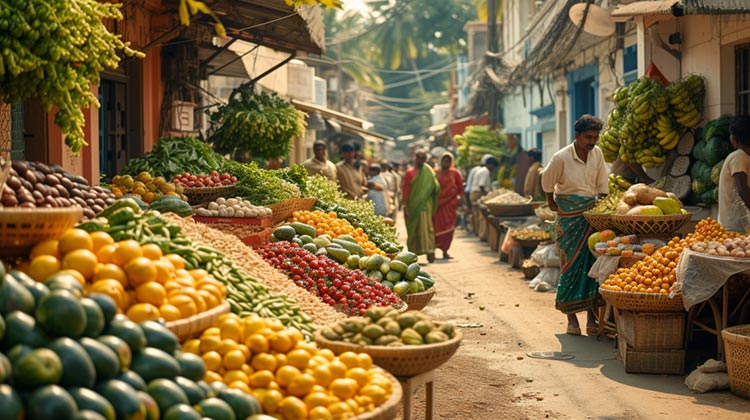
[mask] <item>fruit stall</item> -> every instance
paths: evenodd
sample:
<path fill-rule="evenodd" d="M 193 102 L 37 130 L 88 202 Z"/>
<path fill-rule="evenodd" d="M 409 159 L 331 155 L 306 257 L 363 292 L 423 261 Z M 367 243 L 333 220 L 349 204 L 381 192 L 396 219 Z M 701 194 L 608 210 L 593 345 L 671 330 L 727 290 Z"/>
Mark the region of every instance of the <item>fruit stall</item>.
<path fill-rule="evenodd" d="M 403 402 L 405 413 L 410 411 L 412 389 L 424 382 L 431 396 L 435 368 L 448 361 L 460 345 L 461 335 L 451 323 L 434 320 L 421 311 L 435 294 L 435 279 L 418 265 L 416 256 L 399 246 L 395 229 L 374 213 L 371 203 L 346 199 L 334 183 L 320 176 L 309 177 L 301 166 L 269 171 L 254 164 L 226 160 L 197 139 L 162 139 L 147 155 L 135 160 L 109 183 L 96 188 L 55 165 L 13 160 L 2 196 L 0 248 L 3 259 L 0 293 L 0 405 L 9 418 L 224 418 L 331 419 L 393 419 Z"/>

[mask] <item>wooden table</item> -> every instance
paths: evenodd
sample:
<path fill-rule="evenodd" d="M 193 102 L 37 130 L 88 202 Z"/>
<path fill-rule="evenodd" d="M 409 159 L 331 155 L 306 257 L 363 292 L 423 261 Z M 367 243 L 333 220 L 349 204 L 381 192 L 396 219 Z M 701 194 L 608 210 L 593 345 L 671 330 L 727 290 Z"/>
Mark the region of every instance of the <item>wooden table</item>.
<path fill-rule="evenodd" d="M 407 377 L 397 377 L 403 389 L 403 415 L 404 420 L 411 420 L 412 397 L 417 387 L 424 384 L 425 386 L 426 403 L 425 408 L 425 420 L 433 420 L 434 416 L 434 370 L 429 371 L 415 376 Z"/>

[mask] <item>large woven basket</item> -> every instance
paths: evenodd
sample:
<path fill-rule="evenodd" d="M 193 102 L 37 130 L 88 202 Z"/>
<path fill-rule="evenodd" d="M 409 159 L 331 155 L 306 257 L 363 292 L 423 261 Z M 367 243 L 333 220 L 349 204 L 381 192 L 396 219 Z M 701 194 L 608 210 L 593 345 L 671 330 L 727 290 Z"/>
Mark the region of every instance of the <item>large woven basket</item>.
<path fill-rule="evenodd" d="M 178 338 L 181 341 L 198 335 L 208 328 L 212 326 L 218 318 L 222 315 L 230 312 L 230 304 L 224 300 L 221 304 L 209 310 L 184 319 L 168 322 L 165 324 Z"/>
<path fill-rule="evenodd" d="M 681 295 L 677 295 L 675 298 L 671 298 L 667 295 L 656 293 L 624 292 L 608 290 L 608 289 L 599 288 L 599 292 L 607 303 L 618 309 L 640 312 L 684 312 L 685 310 Z"/>
<path fill-rule="evenodd" d="M 226 186 L 213 187 L 191 188 L 183 188 L 183 194 L 188 197 L 188 202 L 192 205 L 196 205 L 206 203 L 214 200 L 220 197 L 226 197 L 232 195 L 235 191 L 235 185 L 224 185 Z"/>
<path fill-rule="evenodd" d="M 731 393 L 750 399 L 750 325 L 739 325 L 722 330 L 722 337 L 724 346 Z"/>
<path fill-rule="evenodd" d="M 317 201 L 313 196 L 312 198 L 294 198 L 295 206 L 294 211 L 307 211 L 312 210 Z"/>
<path fill-rule="evenodd" d="M 403 391 L 400 382 L 391 374 L 384 370 L 380 369 L 383 374 L 391 381 L 392 386 L 391 388 L 392 392 L 390 397 L 382 404 L 373 410 L 352 418 L 350 420 L 391 420 L 395 418 L 398 412 L 403 395 Z"/>
<path fill-rule="evenodd" d="M 529 216 L 534 214 L 534 208 L 539 205 L 536 203 L 508 204 L 493 203 L 489 202 L 484 204 L 491 215 L 502 217 L 512 217 Z"/>
<path fill-rule="evenodd" d="M 422 292 L 410 294 L 406 294 L 405 300 L 408 305 L 408 310 L 421 310 L 430 302 L 434 295 L 436 290 L 434 286 Z"/>
<path fill-rule="evenodd" d="M 58 237 L 66 230 L 74 226 L 83 216 L 83 209 L 77 205 L 73 207 L 42 208 L 0 207 L 0 255 L 7 256 L 15 256 L 26 255 L 32 246 L 44 240 Z"/>
<path fill-rule="evenodd" d="M 288 198 L 286 200 L 266 206 L 272 210 L 272 220 L 273 224 L 277 224 L 282 222 L 289 218 L 296 209 L 297 203 L 297 198 Z"/>
<path fill-rule="evenodd" d="M 598 231 L 600 231 L 613 228 L 612 215 L 611 213 L 599 213 L 583 212 L 584 217 L 591 226 Z"/>
<path fill-rule="evenodd" d="M 622 233 L 630 234 L 651 235 L 661 235 L 670 234 L 676 232 L 692 218 L 693 213 L 687 213 L 683 214 L 654 216 L 620 215 L 614 214 L 611 216 L 614 227 Z"/>
<path fill-rule="evenodd" d="M 400 347 L 378 346 L 373 345 L 369 346 L 359 345 L 338 341 L 332 341 L 325 338 L 317 330 L 314 334 L 315 341 L 319 347 L 330 349 L 336 355 L 349 351 L 357 353 L 366 353 L 370 355 L 374 363 L 397 377 L 404 377 L 415 376 L 437 368 L 450 359 L 459 347 L 462 337 L 460 331 L 456 329 L 454 337 L 447 341 L 442 343 L 419 345 L 405 345 Z M 441 323 L 435 323 L 437 327 Z"/>

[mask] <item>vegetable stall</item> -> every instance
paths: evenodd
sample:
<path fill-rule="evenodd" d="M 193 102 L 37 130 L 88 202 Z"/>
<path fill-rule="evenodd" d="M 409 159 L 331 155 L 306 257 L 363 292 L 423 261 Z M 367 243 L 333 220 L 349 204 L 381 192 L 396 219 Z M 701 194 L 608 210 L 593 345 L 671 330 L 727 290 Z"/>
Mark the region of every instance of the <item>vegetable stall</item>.
<path fill-rule="evenodd" d="M 401 380 L 431 370 L 448 360 L 461 342 L 459 331 L 420 312 L 435 292 L 435 280 L 416 263 L 416 256 L 401 249 L 394 228 L 375 215 L 371 203 L 344 199 L 334 183 L 320 177 L 310 177 L 298 166 L 275 170 L 227 160 L 198 139 L 163 139 L 147 155 L 135 160 L 107 186 L 95 187 L 57 167 L 36 162 L 14 161 L 3 196 L 2 225 L 3 282 L 0 288 L 2 390 L 0 400 L 11 414 L 25 412 L 27 418 L 67 418 L 120 418 L 145 413 L 152 418 L 192 417 L 243 418 L 264 414 L 287 419 L 322 418 L 392 419 L 402 399 Z M 26 217 L 33 229 L 25 234 L 7 221 Z M 398 364 L 414 368 L 409 373 L 388 367 L 388 361 L 408 360 Z M 325 331 L 326 340 L 314 340 L 315 331 Z M 341 352 L 335 342 L 339 340 L 352 346 Z"/>

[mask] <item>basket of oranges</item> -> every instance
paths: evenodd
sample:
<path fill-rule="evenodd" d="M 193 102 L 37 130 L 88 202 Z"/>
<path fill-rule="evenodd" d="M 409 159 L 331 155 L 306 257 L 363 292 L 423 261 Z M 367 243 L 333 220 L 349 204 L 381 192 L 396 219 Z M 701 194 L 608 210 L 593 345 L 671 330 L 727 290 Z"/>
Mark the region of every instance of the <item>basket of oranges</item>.
<path fill-rule="evenodd" d="M 218 319 L 222 315 L 230 312 L 230 304 L 224 300 L 220 305 L 203 312 L 184 319 L 180 319 L 165 323 L 166 327 L 170 329 L 176 335 L 180 341 L 196 336 L 206 329 L 212 326 Z"/>
<path fill-rule="evenodd" d="M 0 255 L 9 256 L 19 256 L 26 255 L 32 246 L 47 239 L 54 238 L 75 225 L 83 216 L 83 208 L 76 206 L 72 207 L 40 208 L 5 207 L 0 208 Z"/>

